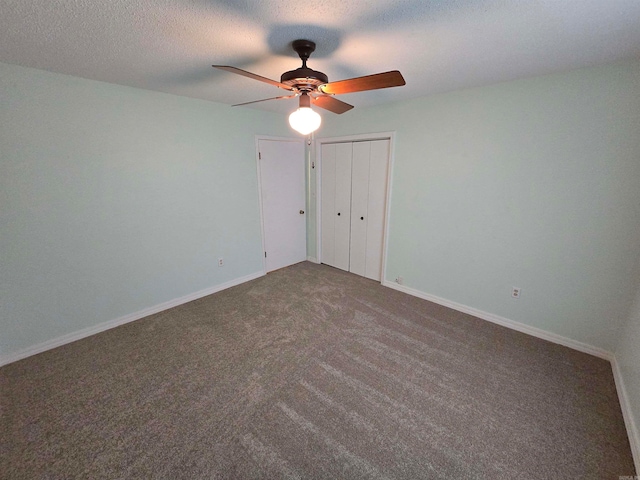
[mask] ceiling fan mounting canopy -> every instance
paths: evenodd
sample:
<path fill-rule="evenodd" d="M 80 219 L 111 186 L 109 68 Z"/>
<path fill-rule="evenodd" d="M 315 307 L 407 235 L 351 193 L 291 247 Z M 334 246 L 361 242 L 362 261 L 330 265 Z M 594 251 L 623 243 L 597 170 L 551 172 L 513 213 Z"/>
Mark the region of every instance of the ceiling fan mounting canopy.
<path fill-rule="evenodd" d="M 303 62 L 303 66 L 306 66 L 306 62 L 310 56 L 315 50 L 316 46 L 315 42 L 308 40 L 300 39 L 292 42 L 292 46 L 293 50 L 297 52 Z"/>
<path fill-rule="evenodd" d="M 405 85 L 404 79 L 398 70 L 333 82 L 329 82 L 326 74 L 309 68 L 306 63 L 310 56 L 315 50 L 316 44 L 309 40 L 300 39 L 292 42 L 292 47 L 298 54 L 302 62 L 302 66 L 294 70 L 288 71 L 282 74 L 279 82 L 235 67 L 222 65 L 213 65 L 213 67 L 276 86 L 288 91 L 292 94 L 244 103 L 233 106 L 245 105 L 270 100 L 300 97 L 301 107 L 303 102 L 307 104 L 311 102 L 318 107 L 340 114 L 350 110 L 353 106 L 334 98 L 333 95 L 379 89 Z"/>

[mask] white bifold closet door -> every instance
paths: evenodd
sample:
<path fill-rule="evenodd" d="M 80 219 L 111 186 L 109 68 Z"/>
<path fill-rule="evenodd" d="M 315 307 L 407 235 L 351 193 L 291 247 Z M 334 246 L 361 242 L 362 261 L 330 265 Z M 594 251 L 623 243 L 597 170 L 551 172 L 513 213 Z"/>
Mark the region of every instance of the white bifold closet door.
<path fill-rule="evenodd" d="M 340 269 L 349 271 L 349 261 L 351 217 L 351 165 L 352 143 L 341 143 L 339 144 L 326 144 L 322 146 L 322 173 L 321 177 L 322 187 L 321 223 L 322 227 L 321 249 L 322 262 Z"/>
<path fill-rule="evenodd" d="M 368 141 L 333 144 L 323 144 L 322 149 L 322 197 L 321 201 L 322 217 L 321 257 L 323 263 L 376 280 L 381 280 L 387 181 L 389 154 L 389 140 Z"/>
<path fill-rule="evenodd" d="M 350 255 L 350 271 L 357 274 L 376 280 L 381 280 L 381 273 L 387 178 L 389 140 L 377 140 L 379 141 L 358 142 L 353 144 L 352 171 L 352 193 Z"/>

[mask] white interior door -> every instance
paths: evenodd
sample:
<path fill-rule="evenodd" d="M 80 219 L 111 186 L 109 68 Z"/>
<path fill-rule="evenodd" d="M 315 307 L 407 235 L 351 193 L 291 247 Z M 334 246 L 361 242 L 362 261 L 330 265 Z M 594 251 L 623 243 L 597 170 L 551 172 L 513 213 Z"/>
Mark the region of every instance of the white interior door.
<path fill-rule="evenodd" d="M 351 212 L 350 268 L 351 272 L 365 277 L 366 270 L 367 248 L 368 199 L 369 193 L 369 171 L 371 142 L 357 142 L 353 144 L 352 177 Z"/>
<path fill-rule="evenodd" d="M 369 181 L 366 226 L 367 230 L 366 237 L 366 266 L 364 276 L 374 280 L 380 281 L 382 276 L 382 266 L 387 190 L 390 148 L 390 140 L 369 141 L 370 147 L 369 168 L 368 183 Z"/>
<path fill-rule="evenodd" d="M 268 272 L 306 260 L 305 180 L 304 155 L 304 142 L 295 140 L 289 141 L 259 139 L 258 143 L 261 198 L 265 252 L 265 265 Z"/>
<path fill-rule="evenodd" d="M 321 193 L 321 253 L 322 263 L 348 271 L 350 263 L 351 197 L 351 167 L 352 147 L 350 142 L 341 144 L 326 144 L 322 146 Z"/>
<path fill-rule="evenodd" d="M 352 144 L 348 143 L 336 144 L 335 208 L 335 243 L 334 266 L 344 270 L 349 271 L 350 265 L 350 241 L 351 219 L 351 197 L 352 159 Z"/>

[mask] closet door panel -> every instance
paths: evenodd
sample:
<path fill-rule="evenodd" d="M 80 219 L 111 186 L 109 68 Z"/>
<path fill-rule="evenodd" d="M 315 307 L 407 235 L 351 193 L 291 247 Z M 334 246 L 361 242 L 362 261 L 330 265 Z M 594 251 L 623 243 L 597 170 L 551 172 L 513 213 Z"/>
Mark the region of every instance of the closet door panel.
<path fill-rule="evenodd" d="M 335 144 L 336 151 L 335 176 L 335 211 L 334 215 L 335 227 L 335 243 L 334 262 L 333 266 L 344 270 L 349 271 L 350 260 L 349 256 L 350 242 L 351 196 L 351 188 L 352 178 L 351 174 L 352 152 L 352 144 L 349 143 Z"/>
<path fill-rule="evenodd" d="M 350 271 L 361 276 L 365 276 L 366 269 L 367 237 L 367 233 L 369 184 L 370 142 L 355 142 L 353 146 L 352 173 L 351 218 L 350 263 Z"/>
<path fill-rule="evenodd" d="M 378 140 L 370 142 L 369 172 L 368 179 L 368 216 L 366 224 L 366 267 L 364 276 L 378 281 L 382 280 L 382 267 L 384 232 L 384 227 L 386 207 L 387 183 L 389 155 L 389 140 Z"/>
<path fill-rule="evenodd" d="M 336 144 L 323 144 L 321 153 L 322 157 L 321 172 L 321 262 L 333 266 L 335 265 L 335 226 L 336 174 Z"/>

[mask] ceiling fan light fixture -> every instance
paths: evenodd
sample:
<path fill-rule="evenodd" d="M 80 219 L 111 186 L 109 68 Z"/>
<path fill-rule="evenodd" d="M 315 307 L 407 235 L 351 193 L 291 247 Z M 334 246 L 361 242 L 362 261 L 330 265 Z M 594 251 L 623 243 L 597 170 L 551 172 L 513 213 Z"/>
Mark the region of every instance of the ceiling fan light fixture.
<path fill-rule="evenodd" d="M 289 119 L 289 123 L 292 128 L 303 135 L 307 135 L 317 130 L 321 124 L 321 116 L 310 108 L 311 99 L 307 93 L 303 92 L 300 97 L 299 108 L 290 114 Z"/>

